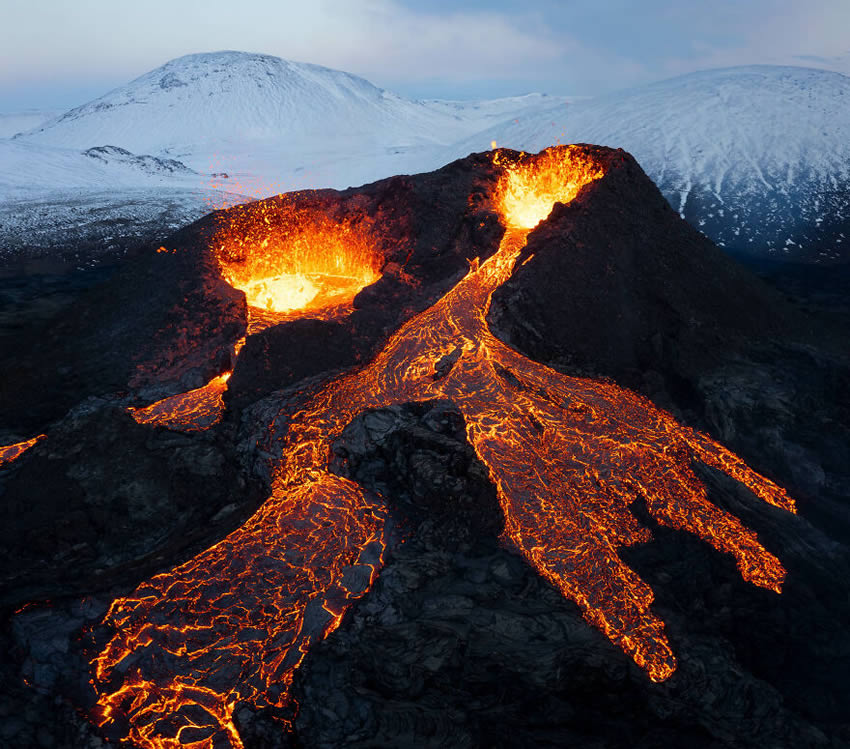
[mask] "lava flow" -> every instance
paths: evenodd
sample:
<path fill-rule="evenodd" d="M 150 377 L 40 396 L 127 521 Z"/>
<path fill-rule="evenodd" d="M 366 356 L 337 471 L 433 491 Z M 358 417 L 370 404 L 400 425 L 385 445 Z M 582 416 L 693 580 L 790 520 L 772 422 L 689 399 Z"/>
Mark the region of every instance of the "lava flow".
<path fill-rule="evenodd" d="M 231 373 L 227 372 L 214 378 L 203 387 L 169 397 L 142 408 L 130 408 L 129 410 L 134 419 L 141 424 L 151 424 L 179 431 L 193 432 L 207 429 L 219 422 L 224 409 L 223 396 Z"/>
<path fill-rule="evenodd" d="M 137 423 L 158 426 L 178 431 L 189 432 L 203 431 L 217 424 L 221 419 L 225 408 L 223 398 L 232 371 L 227 371 L 215 377 L 202 387 L 168 397 L 144 407 L 129 407 L 128 411 Z M 236 359 L 245 342 L 245 338 L 241 338 L 234 346 L 232 358 Z"/>
<path fill-rule="evenodd" d="M 386 509 L 354 483 L 328 472 L 330 445 L 362 410 L 436 398 L 451 399 L 464 415 L 468 437 L 496 487 L 505 520 L 504 540 L 580 608 L 586 620 L 607 635 L 657 682 L 669 678 L 677 665 L 662 623 L 652 612 L 653 590 L 619 558 L 618 549 L 652 539 L 628 508 L 639 495 L 658 524 L 692 532 L 720 551 L 733 555 L 744 579 L 779 592 L 786 571 L 737 518 L 712 504 L 691 465 L 694 459 L 736 478 L 763 500 L 792 512 L 795 506 L 787 494 L 712 439 L 680 424 L 645 398 L 611 383 L 565 376 L 523 356 L 494 337 L 485 322 L 492 294 L 511 274 L 530 229 L 546 217 L 555 202 L 570 202 L 585 185 L 604 176 L 602 168 L 579 147 L 560 147 L 507 164 L 494 201 L 507 229 L 497 253 L 471 271 L 434 305 L 405 323 L 369 365 L 327 383 L 289 420 L 269 499 L 245 525 L 190 561 L 139 586 L 133 594 L 114 602 L 104 621 L 115 633 L 94 662 L 94 682 L 99 694 L 97 722 L 143 746 L 242 746 L 232 717 L 237 704 L 285 707 L 294 672 L 312 643 L 337 627 L 349 602 L 367 591 L 381 566 Z M 451 353 L 454 365 L 437 378 L 435 365 Z"/>
<path fill-rule="evenodd" d="M 4 446 L 0 446 L 0 468 L 15 461 L 25 452 L 47 436 L 45 435 L 39 435 L 28 440 Z"/>

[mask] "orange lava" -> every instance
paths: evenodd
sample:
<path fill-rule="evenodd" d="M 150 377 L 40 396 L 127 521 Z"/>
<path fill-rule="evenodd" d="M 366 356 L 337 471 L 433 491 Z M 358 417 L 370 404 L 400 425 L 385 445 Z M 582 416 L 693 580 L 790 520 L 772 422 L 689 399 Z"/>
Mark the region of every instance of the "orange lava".
<path fill-rule="evenodd" d="M 584 185 L 603 176 L 602 170 L 579 147 L 561 147 L 507 165 L 495 199 L 507 229 L 498 252 L 471 272 L 435 304 L 403 325 L 368 366 L 328 382 L 289 422 L 269 499 L 243 527 L 190 561 L 139 586 L 132 595 L 115 600 L 105 620 L 115 634 L 94 662 L 94 681 L 99 693 L 97 722 L 126 721 L 129 739 L 147 747 L 242 746 L 231 716 L 237 703 L 286 706 L 293 675 L 311 644 L 337 627 L 348 603 L 368 590 L 380 567 L 384 544 L 385 508 L 368 498 L 357 484 L 327 472 L 330 446 L 353 417 L 365 409 L 436 398 L 450 398 L 464 414 L 468 438 L 496 487 L 505 519 L 504 540 L 581 609 L 585 619 L 621 648 L 657 682 L 668 678 L 677 666 L 662 623 L 652 612 L 653 590 L 619 559 L 618 549 L 652 539 L 628 508 L 636 496 L 644 496 L 649 513 L 662 525 L 689 531 L 735 559 L 744 579 L 779 592 L 786 571 L 737 518 L 710 503 L 691 463 L 695 460 L 726 472 L 767 502 L 794 512 L 794 503 L 782 489 L 755 472 L 711 438 L 679 423 L 645 398 L 611 383 L 565 376 L 527 358 L 492 336 L 485 319 L 492 294 L 511 274 L 532 222 L 544 219 L 555 200 L 570 201 Z M 460 356 L 446 376 L 434 379 L 436 363 L 459 349 Z M 537 191 L 525 201 L 522 190 Z"/>
<path fill-rule="evenodd" d="M 129 407 L 128 410 L 137 423 L 164 427 L 175 431 L 192 432 L 203 431 L 219 423 L 225 409 L 223 397 L 232 372 L 228 371 L 214 378 L 202 387 L 166 398 L 142 408 Z M 235 343 L 232 358 L 236 358 L 246 342 L 244 337 Z"/>
<path fill-rule="evenodd" d="M 17 459 L 25 452 L 40 441 L 46 437 L 46 435 L 39 435 L 28 440 L 4 446 L 0 446 L 0 468 L 11 463 Z"/>
<path fill-rule="evenodd" d="M 290 319 L 293 312 L 313 314 L 347 305 L 361 289 L 377 280 L 380 274 L 381 260 L 373 250 L 365 219 L 339 221 L 317 210 L 309 211 L 295 206 L 289 196 L 283 195 L 271 200 L 245 206 L 238 210 L 225 213 L 213 243 L 224 277 L 233 286 L 245 292 L 250 311 L 267 321 Z"/>
<path fill-rule="evenodd" d="M 175 430 L 188 432 L 205 430 L 219 422 L 224 409 L 223 396 L 231 373 L 228 372 L 213 379 L 203 387 L 166 398 L 143 408 L 129 408 L 131 415 L 139 424 L 151 424 Z"/>

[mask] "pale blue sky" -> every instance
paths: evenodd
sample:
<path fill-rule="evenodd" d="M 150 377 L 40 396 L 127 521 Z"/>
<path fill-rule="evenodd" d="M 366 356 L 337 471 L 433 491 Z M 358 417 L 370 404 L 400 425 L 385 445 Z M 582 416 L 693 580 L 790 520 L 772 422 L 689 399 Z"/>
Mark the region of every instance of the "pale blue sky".
<path fill-rule="evenodd" d="M 581 95 L 600 93 L 700 69 L 742 64 L 798 64 L 850 73 L 850 0 L 491 0 L 297 0 L 0 0 L 0 112 L 30 107 L 63 108 L 81 104 L 182 54 L 229 49 L 262 52 L 341 69 L 366 77 L 374 83 L 412 97 L 473 98 L 509 95 L 531 91 Z"/>

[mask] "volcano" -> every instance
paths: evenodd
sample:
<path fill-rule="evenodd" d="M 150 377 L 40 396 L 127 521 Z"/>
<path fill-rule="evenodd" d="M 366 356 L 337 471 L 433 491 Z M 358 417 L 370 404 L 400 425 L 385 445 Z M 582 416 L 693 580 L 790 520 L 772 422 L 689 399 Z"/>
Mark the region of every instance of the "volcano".
<path fill-rule="evenodd" d="M 702 71 L 508 120 L 457 144 L 450 151 L 457 156 L 492 140 L 517 149 L 536 150 L 567 138 L 620 146 L 632 153 L 681 215 L 720 246 L 740 258 L 770 257 L 780 261 L 832 264 L 846 264 L 848 205 L 848 101 L 850 78 L 839 73 L 799 67 L 760 65 Z"/>
<path fill-rule="evenodd" d="M 797 308 L 728 258 L 675 213 L 631 156 L 622 151 L 577 144 L 530 154 L 501 150 L 471 156 L 428 174 L 394 178 L 355 189 L 293 193 L 219 212 L 171 236 L 78 300 L 37 344 L 22 342 L 21 371 L 4 374 L 2 418 L 9 424 L 3 576 L 17 647 L 39 652 L 40 633 L 28 624 L 44 613 L 78 636 L 48 687 L 31 675 L 41 693 L 60 694 L 87 713 L 86 730 L 140 747 L 334 745 L 505 745 L 506 734 L 526 745 L 562 744 L 584 734 L 613 747 L 638 730 L 647 747 L 660 736 L 705 745 L 828 744 L 848 736 L 841 707 L 847 634 L 823 623 L 847 620 L 847 420 L 846 332 Z M 593 712 L 615 702 L 614 728 L 594 726 Z M 145 512 L 146 495 L 157 493 L 161 519 Z M 515 618 L 526 606 L 533 612 L 524 638 Z M 498 656 L 497 642 L 518 654 L 510 663 Z M 246 499 L 237 512 L 225 497 L 234 491 Z M 80 617 L 80 599 L 104 599 Z M 206 477 L 161 483 L 168 473 Z M 47 390 L 57 370 L 67 384 Z"/>

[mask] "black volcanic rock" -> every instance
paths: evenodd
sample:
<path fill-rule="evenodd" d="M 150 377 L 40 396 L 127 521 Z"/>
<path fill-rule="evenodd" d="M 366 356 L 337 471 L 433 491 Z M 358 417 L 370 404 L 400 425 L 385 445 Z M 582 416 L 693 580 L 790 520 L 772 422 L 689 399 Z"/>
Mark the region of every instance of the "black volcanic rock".
<path fill-rule="evenodd" d="M 220 372 L 229 368 L 233 343 L 244 333 L 246 322 L 245 297 L 222 280 L 215 261 L 194 232 L 181 232 L 167 241 L 167 251 L 159 252 L 152 246 L 105 282 L 87 291 L 55 316 L 5 339 L 2 344 L 12 354 L 10 365 L 0 369 L 0 426 L 11 432 L 28 434 L 39 431 L 86 397 L 132 390 L 143 403 L 200 386 Z"/>
<path fill-rule="evenodd" d="M 228 384 L 228 404 L 237 407 L 244 407 L 273 391 L 302 380 L 319 372 L 331 371 L 352 366 L 361 359 L 361 349 L 349 323 L 311 319 L 302 319 L 269 328 L 248 338 L 239 356 L 238 363 Z"/>
<path fill-rule="evenodd" d="M 842 544 L 850 543 L 850 381 L 850 366 L 845 360 L 814 346 L 774 344 L 737 355 L 700 374 L 694 386 L 701 408 L 694 418 L 753 465 L 777 478 L 797 499 L 801 514 Z"/>
<path fill-rule="evenodd" d="M 490 483 L 487 469 L 480 462 L 466 439 L 463 415 L 449 401 L 432 401 L 422 404 L 411 404 L 366 411 L 355 418 L 333 445 L 330 469 L 387 498 L 403 520 L 417 529 L 419 535 L 426 531 L 432 543 L 452 548 L 482 538 L 495 538 L 502 530 L 504 524 L 495 489 Z"/>
<path fill-rule="evenodd" d="M 228 447 L 208 435 L 188 435 L 137 424 L 124 408 L 96 401 L 76 410 L 51 430 L 50 438 L 32 449 L 8 469 L 0 472 L 0 607 L 17 605 L 23 602 L 91 592 L 132 581 L 171 564 L 176 557 L 223 534 L 255 508 L 263 494 L 241 471 Z"/>
<path fill-rule="evenodd" d="M 790 308 L 782 296 L 741 267 L 677 215 L 632 157 L 621 151 L 613 158 L 609 155 L 605 177 L 585 186 L 577 198 L 566 205 L 556 204 L 549 218 L 531 233 L 512 277 L 494 294 L 488 321 L 502 339 L 536 359 L 612 377 L 635 387 L 646 370 L 656 370 L 671 378 L 687 378 L 756 339 L 779 335 L 812 324 Z"/>

